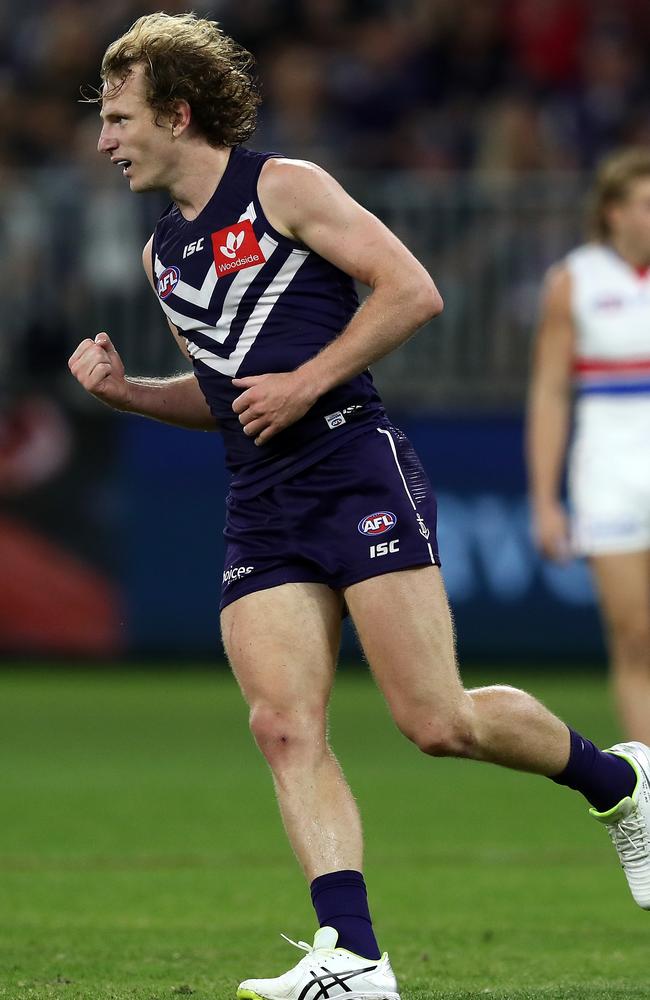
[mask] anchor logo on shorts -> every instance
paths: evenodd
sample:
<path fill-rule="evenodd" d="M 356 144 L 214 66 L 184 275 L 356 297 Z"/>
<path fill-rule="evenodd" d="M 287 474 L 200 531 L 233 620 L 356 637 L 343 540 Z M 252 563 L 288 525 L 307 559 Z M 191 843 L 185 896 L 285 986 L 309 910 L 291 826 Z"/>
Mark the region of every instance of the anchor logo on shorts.
<path fill-rule="evenodd" d="M 430 536 L 430 531 L 421 515 L 416 511 L 416 517 L 420 533 L 426 541 Z"/>

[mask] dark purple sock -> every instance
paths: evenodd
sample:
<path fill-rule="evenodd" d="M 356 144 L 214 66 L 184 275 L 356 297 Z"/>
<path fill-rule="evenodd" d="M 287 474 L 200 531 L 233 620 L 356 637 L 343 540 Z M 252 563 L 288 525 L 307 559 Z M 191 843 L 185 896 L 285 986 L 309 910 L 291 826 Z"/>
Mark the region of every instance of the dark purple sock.
<path fill-rule="evenodd" d="M 339 937 L 337 945 L 366 959 L 380 959 L 380 953 L 374 933 L 368 907 L 366 887 L 362 873 L 352 870 L 343 870 L 325 874 L 314 879 L 311 885 L 311 898 L 321 927 L 330 926 L 338 931 Z"/>
<path fill-rule="evenodd" d="M 601 751 L 591 742 L 569 728 L 571 743 L 569 760 L 565 770 L 552 779 L 557 783 L 567 786 L 582 793 L 597 811 L 604 812 L 613 808 L 621 799 L 632 794 L 636 785 L 637 777 L 633 767 L 623 758 Z"/>

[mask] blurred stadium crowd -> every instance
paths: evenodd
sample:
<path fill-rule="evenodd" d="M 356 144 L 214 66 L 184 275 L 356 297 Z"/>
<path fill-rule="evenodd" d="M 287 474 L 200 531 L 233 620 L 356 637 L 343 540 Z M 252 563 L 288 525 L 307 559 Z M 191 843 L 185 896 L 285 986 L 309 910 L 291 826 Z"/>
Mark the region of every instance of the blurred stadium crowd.
<path fill-rule="evenodd" d="M 650 6 L 643 0 L 218 0 L 212 3 L 196 2 L 196 12 L 215 18 L 256 55 L 265 98 L 258 144 L 322 161 L 329 167 L 516 170 L 589 168 L 611 146 L 650 139 Z M 136 0 L 119 0 L 99 6 L 82 0 L 25 0 L 3 6 L 0 16 L 0 106 L 3 121 L 0 160 L 14 166 L 65 164 L 87 146 L 88 108 L 77 103 L 80 83 L 96 83 L 103 48 L 137 17 L 162 6 Z M 163 6 L 170 13 L 187 10 L 189 5 L 172 0 Z"/>

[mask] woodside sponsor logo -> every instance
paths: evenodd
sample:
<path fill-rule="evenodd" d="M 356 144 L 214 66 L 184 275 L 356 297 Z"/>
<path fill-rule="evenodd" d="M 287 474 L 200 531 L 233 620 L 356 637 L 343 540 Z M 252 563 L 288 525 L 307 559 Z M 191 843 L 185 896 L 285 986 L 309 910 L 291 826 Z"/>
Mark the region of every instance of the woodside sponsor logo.
<path fill-rule="evenodd" d="M 211 234 L 217 276 L 224 276 L 246 268 L 264 263 L 265 258 L 255 235 L 250 221 L 245 220 Z"/>

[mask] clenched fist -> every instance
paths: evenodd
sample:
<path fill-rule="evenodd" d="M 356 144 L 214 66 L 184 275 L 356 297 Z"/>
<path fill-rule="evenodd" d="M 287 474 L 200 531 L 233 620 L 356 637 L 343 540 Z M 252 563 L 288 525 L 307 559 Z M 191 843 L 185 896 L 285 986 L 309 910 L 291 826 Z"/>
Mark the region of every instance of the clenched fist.
<path fill-rule="evenodd" d="M 94 340 L 88 339 L 81 342 L 69 360 L 69 369 L 84 389 L 105 403 L 117 409 L 128 409 L 130 397 L 130 387 L 125 375 L 124 366 L 119 355 L 107 334 L 103 332 L 97 335 Z"/>

